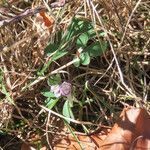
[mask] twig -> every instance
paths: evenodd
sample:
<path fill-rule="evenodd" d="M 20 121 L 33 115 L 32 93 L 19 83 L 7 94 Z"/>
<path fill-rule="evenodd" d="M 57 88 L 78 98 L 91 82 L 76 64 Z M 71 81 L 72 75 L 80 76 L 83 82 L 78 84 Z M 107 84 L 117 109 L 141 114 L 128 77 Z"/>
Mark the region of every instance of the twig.
<path fill-rule="evenodd" d="M 26 17 L 34 15 L 40 12 L 41 11 L 46 11 L 46 8 L 44 6 L 40 6 L 34 9 L 28 9 L 26 10 L 22 13 L 18 15 L 16 15 L 16 16 L 9 19 L 5 19 L 1 21 L 0 22 L 0 28 L 3 26 L 5 26 L 9 24 L 14 23 L 21 20 L 22 19 Z"/>
<path fill-rule="evenodd" d="M 50 5 L 52 7 L 63 7 L 65 5 L 66 1 L 67 0 L 60 0 L 57 2 L 55 2 Z"/>
<path fill-rule="evenodd" d="M 124 40 L 127 30 L 129 24 L 134 14 L 134 13 L 139 5 L 140 5 L 141 1 L 142 0 L 138 0 L 138 1 L 135 6 L 131 13 L 131 15 L 130 15 L 125 27 L 125 29 L 123 35 L 121 39 L 121 41 L 119 45 L 119 49 L 120 48 Z"/>
<path fill-rule="evenodd" d="M 71 61 L 66 64 L 51 72 L 45 76 L 41 77 L 39 77 L 34 81 L 30 84 L 22 88 L 22 92 L 23 91 L 28 88 L 33 86 L 43 80 L 47 78 L 51 75 L 59 73 L 62 71 L 65 72 L 62 70 L 76 62 L 78 60 L 76 59 L 75 59 Z"/>
<path fill-rule="evenodd" d="M 46 126 L 46 136 L 47 142 L 49 146 L 50 150 L 53 150 L 51 144 L 49 140 L 48 130 L 50 119 L 50 117 L 51 113 L 49 112 L 48 114 Z"/>
<path fill-rule="evenodd" d="M 23 12 L 21 14 L 17 15 L 14 17 L 7 19 L 1 20 L 0 23 L 0 28 L 3 26 L 5 26 L 9 24 L 14 23 L 21 20 L 22 19 L 26 17 L 34 15 L 40 12 L 41 11 L 48 11 L 47 7 L 45 6 L 39 6 L 39 7 L 32 9 L 33 8 L 27 9 Z M 49 4 L 51 8 L 59 7 L 63 7 L 66 3 L 66 1 L 64 0 L 59 0 L 59 2 L 56 2 Z"/>

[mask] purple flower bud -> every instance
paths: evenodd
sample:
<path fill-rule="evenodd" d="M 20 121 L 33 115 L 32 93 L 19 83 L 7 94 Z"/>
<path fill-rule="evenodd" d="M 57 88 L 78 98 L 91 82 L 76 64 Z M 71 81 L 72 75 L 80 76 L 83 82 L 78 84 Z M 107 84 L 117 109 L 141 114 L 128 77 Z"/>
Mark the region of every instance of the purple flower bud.
<path fill-rule="evenodd" d="M 63 82 L 60 86 L 60 91 L 62 96 L 67 96 L 71 94 L 71 84 L 67 82 Z"/>

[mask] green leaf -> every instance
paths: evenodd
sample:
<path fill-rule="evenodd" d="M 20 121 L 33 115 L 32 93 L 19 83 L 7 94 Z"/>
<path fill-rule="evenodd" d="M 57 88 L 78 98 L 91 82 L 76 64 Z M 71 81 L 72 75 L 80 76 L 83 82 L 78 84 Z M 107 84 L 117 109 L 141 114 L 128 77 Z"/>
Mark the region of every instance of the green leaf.
<path fill-rule="evenodd" d="M 76 63 L 75 61 L 74 64 L 75 67 L 79 67 L 81 63 L 83 65 L 88 65 L 90 63 L 90 59 L 91 59 L 88 52 L 82 52 L 78 58 L 77 56 L 73 59 L 77 59 Z"/>
<path fill-rule="evenodd" d="M 59 44 L 55 43 L 49 43 L 47 47 L 44 49 L 46 50 L 44 50 L 46 55 L 48 56 L 55 52 L 58 48 L 59 46 Z"/>
<path fill-rule="evenodd" d="M 51 59 L 46 63 L 48 64 L 44 64 L 43 69 L 42 67 L 41 71 L 38 72 L 39 75 L 43 75 L 45 73 L 43 72 L 47 72 L 46 71 L 52 62 L 57 60 L 58 59 L 62 57 L 68 53 L 67 51 L 59 50 L 58 52 L 58 50 L 52 55 Z M 48 55 L 50 55 L 52 51 L 48 53 L 50 54 Z"/>
<path fill-rule="evenodd" d="M 102 37 L 106 36 L 106 32 L 101 31 L 97 31 L 97 32 L 93 29 L 95 28 L 92 29 L 88 31 L 87 32 L 88 36 L 89 34 L 90 39 L 96 37 L 96 36 L 101 37 Z"/>
<path fill-rule="evenodd" d="M 51 109 L 56 105 L 59 100 L 60 99 L 57 99 L 47 98 L 46 103 L 47 108 Z"/>
<path fill-rule="evenodd" d="M 77 18 L 73 18 L 71 23 L 69 27 L 67 33 L 66 31 L 65 41 L 68 41 L 72 39 L 72 37 L 76 36 L 82 33 L 86 32 L 94 27 L 92 25 L 90 21 L 89 23 L 89 21 Z"/>
<path fill-rule="evenodd" d="M 56 32 L 56 37 L 55 35 L 54 43 L 57 43 L 57 45 L 61 45 L 63 36 L 64 34 L 64 30 L 58 30 L 60 31 Z"/>
<path fill-rule="evenodd" d="M 58 30 L 60 31 L 56 32 L 56 34 L 54 38 L 54 42 L 52 44 L 52 42 L 48 44 L 44 51 L 47 56 L 51 55 L 53 53 L 58 50 L 61 46 L 62 41 L 63 31 L 62 30 Z"/>
<path fill-rule="evenodd" d="M 38 72 L 39 77 L 40 76 L 44 75 L 44 74 L 52 62 L 52 60 L 49 60 L 46 64 L 44 64 L 43 68 L 39 71 Z"/>
<path fill-rule="evenodd" d="M 82 66 L 83 65 L 88 65 L 90 62 L 90 57 L 88 52 L 84 52 L 80 54 L 80 58 Z"/>
<path fill-rule="evenodd" d="M 57 51 L 52 57 L 51 60 L 54 61 L 55 61 L 60 58 L 67 54 L 69 52 L 62 50 Z"/>
<path fill-rule="evenodd" d="M 53 92 L 50 92 L 50 90 L 45 90 L 47 89 L 44 90 L 41 92 L 43 96 L 50 98 L 55 98 L 55 96 Z"/>
<path fill-rule="evenodd" d="M 63 115 L 66 117 L 75 119 L 74 118 L 74 116 L 72 110 L 70 106 L 70 104 L 68 100 L 66 100 L 63 107 Z M 65 120 L 69 123 L 71 122 L 69 120 Z"/>
<path fill-rule="evenodd" d="M 74 62 L 74 66 L 77 67 L 79 67 L 81 63 L 81 62 L 80 58 L 76 56 L 73 60 L 77 59 L 75 60 L 78 60 Z"/>
<path fill-rule="evenodd" d="M 80 35 L 77 39 L 76 44 L 78 48 L 83 47 L 85 47 L 86 46 L 89 39 L 89 37 L 87 33 L 84 33 Z"/>
<path fill-rule="evenodd" d="M 61 78 L 60 74 L 58 74 L 54 75 L 50 76 L 50 77 L 47 82 L 48 82 L 49 87 L 50 86 L 53 85 L 57 85 L 61 83 Z"/>
<path fill-rule="evenodd" d="M 93 43 L 89 46 L 86 48 L 85 49 L 86 52 L 88 52 L 90 57 L 95 57 L 99 56 L 106 51 L 107 47 L 107 42 L 104 42 L 104 41 L 100 43 L 98 40 L 97 42 Z"/>

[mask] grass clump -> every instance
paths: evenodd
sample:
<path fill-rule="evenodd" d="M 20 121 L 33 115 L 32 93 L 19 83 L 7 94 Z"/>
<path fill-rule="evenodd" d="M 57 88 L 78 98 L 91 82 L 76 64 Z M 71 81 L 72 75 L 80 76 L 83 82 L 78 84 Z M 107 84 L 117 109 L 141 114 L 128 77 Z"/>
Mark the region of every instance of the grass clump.
<path fill-rule="evenodd" d="M 74 132 L 72 128 L 78 131 L 81 131 L 87 134 L 96 129 L 99 125 L 112 126 L 116 120 L 119 112 L 126 106 L 130 105 L 138 107 L 143 107 L 149 110 L 149 101 L 150 97 L 149 88 L 149 83 L 150 79 L 149 74 L 150 41 L 149 38 L 150 34 L 149 19 L 149 1 L 126 1 L 116 0 L 118 1 L 97 0 L 91 1 L 86 0 L 82 1 L 69 1 L 59 8 L 59 3 L 51 4 L 44 1 L 17 1 L 5 2 L 1 4 L 0 11 L 1 14 L 0 19 L 0 44 L 1 51 L 0 54 L 0 103 L 1 111 L 0 122 L 1 132 L 19 137 L 22 141 L 29 142 L 36 145 L 40 149 L 43 145 L 47 145 L 52 149 L 56 141 L 66 134 L 64 130 L 64 121 L 70 133 Z M 26 9 L 33 10 L 26 15 Z M 5 20 L 10 21 L 10 24 L 6 24 Z M 50 20 L 49 24 L 45 23 Z"/>

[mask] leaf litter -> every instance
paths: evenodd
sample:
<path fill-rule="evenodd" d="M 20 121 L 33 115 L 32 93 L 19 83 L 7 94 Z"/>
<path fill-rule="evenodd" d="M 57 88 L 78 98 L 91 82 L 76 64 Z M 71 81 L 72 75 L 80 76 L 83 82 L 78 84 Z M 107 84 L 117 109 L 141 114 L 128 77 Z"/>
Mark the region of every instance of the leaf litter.
<path fill-rule="evenodd" d="M 0 148 L 8 149 L 17 149 L 21 147 L 25 149 L 54 149 L 58 150 L 63 149 L 118 149 L 122 150 L 133 149 L 149 149 L 149 140 L 150 136 L 149 127 L 149 100 L 150 96 L 149 89 L 149 63 L 150 57 L 149 50 L 150 46 L 149 11 L 149 0 L 141 1 L 142 0 L 134 1 L 110 0 L 76 1 L 68 1 L 63 0 L 55 1 L 21 1 L 11 0 L 9 1 L 0 1 L 0 100 Z M 50 89 L 46 80 L 59 72 L 64 83 L 69 81 L 73 86 L 71 91 L 75 100 L 71 101 L 62 97 L 60 99 L 56 98 L 49 92 L 42 94 L 43 89 Z M 69 114 L 61 115 L 63 109 L 68 110 Z M 46 110 L 42 105 L 48 108 L 53 108 L 51 112 Z M 118 114 L 123 110 L 117 122 Z M 64 124 L 64 121 L 69 121 L 69 125 Z M 130 105 L 132 106 L 123 109 L 123 108 Z M 104 125 L 110 126 L 107 129 Z M 46 99 L 42 97 L 46 94 Z M 101 128 L 96 131 L 96 127 Z M 75 59 L 78 58 L 78 63 Z M 68 120 L 65 118 L 70 117 Z"/>

